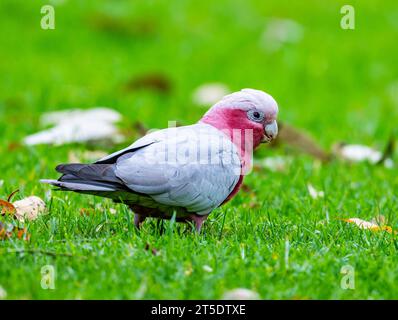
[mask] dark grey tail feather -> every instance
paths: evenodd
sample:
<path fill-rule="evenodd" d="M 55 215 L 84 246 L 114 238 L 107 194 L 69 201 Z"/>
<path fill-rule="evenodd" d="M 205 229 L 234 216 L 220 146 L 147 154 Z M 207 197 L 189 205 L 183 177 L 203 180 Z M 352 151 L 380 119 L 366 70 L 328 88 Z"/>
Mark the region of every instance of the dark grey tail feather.
<path fill-rule="evenodd" d="M 102 192 L 116 191 L 120 190 L 115 185 L 108 183 L 104 183 L 93 181 L 75 180 L 67 181 L 51 180 L 43 179 L 39 182 L 50 184 L 54 186 L 58 187 L 62 190 L 77 191 L 75 192 L 84 191 L 94 191 L 99 192 L 104 191 Z"/>
<path fill-rule="evenodd" d="M 75 176 L 81 180 L 90 181 L 109 182 L 118 184 L 122 184 L 122 182 L 115 174 L 115 164 L 61 164 L 56 167 L 57 171 L 64 174 L 59 180 L 67 182 L 72 179 L 71 175 Z"/>
<path fill-rule="evenodd" d="M 98 192 L 98 193 L 105 192 L 111 192 L 125 190 L 129 190 L 115 174 L 115 164 L 63 164 L 56 167 L 57 171 L 64 174 L 57 180 L 41 180 L 41 182 L 48 183 L 60 188 L 62 190 L 67 190 L 85 193 Z"/>
<path fill-rule="evenodd" d="M 116 189 L 113 184 L 103 183 L 99 183 L 75 180 L 74 182 L 67 182 L 56 180 L 41 179 L 40 182 L 50 184 L 59 188 L 56 190 L 71 191 L 86 194 L 95 195 L 112 199 L 115 202 L 119 203 L 132 204 L 136 203 L 139 197 L 149 198 L 149 197 L 140 195 L 126 190 L 120 189 Z"/>
<path fill-rule="evenodd" d="M 71 191 L 87 194 L 96 195 L 113 199 L 116 202 L 134 203 L 140 195 L 135 193 L 126 186 L 115 174 L 115 164 L 63 164 L 56 167 L 57 171 L 64 174 L 57 180 L 41 180 L 42 183 L 50 184 L 59 188 L 58 190 Z"/>

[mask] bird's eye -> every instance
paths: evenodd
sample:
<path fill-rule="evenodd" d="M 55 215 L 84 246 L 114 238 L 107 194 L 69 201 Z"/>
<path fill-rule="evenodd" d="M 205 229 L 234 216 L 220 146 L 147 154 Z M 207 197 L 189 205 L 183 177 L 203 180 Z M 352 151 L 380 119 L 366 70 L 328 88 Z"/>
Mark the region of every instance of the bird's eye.
<path fill-rule="evenodd" d="M 256 122 L 262 122 L 264 118 L 264 114 L 260 111 L 254 110 L 249 110 L 247 113 L 249 119 Z"/>

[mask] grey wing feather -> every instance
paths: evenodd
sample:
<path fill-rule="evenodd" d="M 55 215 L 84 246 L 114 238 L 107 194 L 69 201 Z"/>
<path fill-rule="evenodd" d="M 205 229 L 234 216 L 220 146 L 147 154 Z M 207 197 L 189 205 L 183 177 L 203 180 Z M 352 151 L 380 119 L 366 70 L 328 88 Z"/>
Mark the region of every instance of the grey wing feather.
<path fill-rule="evenodd" d="M 158 208 L 167 206 L 180 207 L 190 212 L 201 214 L 208 214 L 222 203 L 232 191 L 239 180 L 240 172 L 240 160 L 236 149 L 232 142 L 216 129 L 207 125 L 197 124 L 192 126 L 166 129 L 152 133 L 140 139 L 127 148 L 101 159 L 93 164 L 71 164 L 58 166 L 57 170 L 64 175 L 58 180 L 43 180 L 42 182 L 49 183 L 62 189 L 103 196 L 133 204 L 135 203 L 152 208 Z M 189 158 L 194 154 L 194 159 Z M 184 157 L 188 153 L 188 158 Z"/>
<path fill-rule="evenodd" d="M 150 133 L 139 139 L 129 146 L 125 148 L 102 158 L 95 162 L 97 164 L 106 164 L 115 163 L 118 158 L 126 154 L 134 152 L 140 149 L 150 145 L 160 140 L 161 140 L 167 129 L 162 129 L 164 130 L 160 130 Z"/>
<path fill-rule="evenodd" d="M 209 128 L 210 132 L 198 135 L 187 132 L 183 132 L 175 137 L 166 139 L 121 157 L 117 160 L 115 173 L 132 191 L 147 194 L 156 201 L 162 204 L 186 208 L 190 212 L 201 214 L 207 214 L 220 205 L 229 195 L 239 180 L 240 162 L 235 146 L 228 140 L 220 144 L 219 138 L 225 139 L 225 137 Z M 186 150 L 190 156 L 195 155 L 197 157 L 187 159 L 174 157 L 172 150 Z M 213 160 L 219 160 L 215 163 L 205 163 L 209 159 L 208 154 L 203 153 L 204 149 L 211 149 Z M 202 153 L 196 149 L 200 139 Z"/>

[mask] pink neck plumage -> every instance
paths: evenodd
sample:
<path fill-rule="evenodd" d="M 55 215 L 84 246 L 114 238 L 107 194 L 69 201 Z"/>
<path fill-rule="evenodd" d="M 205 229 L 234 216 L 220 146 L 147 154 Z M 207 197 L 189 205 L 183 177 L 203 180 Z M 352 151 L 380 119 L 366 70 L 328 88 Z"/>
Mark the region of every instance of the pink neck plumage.
<path fill-rule="evenodd" d="M 202 123 L 208 124 L 220 130 L 227 135 L 239 150 L 243 173 L 244 173 L 251 169 L 253 150 L 260 144 L 264 134 L 264 130 L 262 125 L 254 126 L 248 121 L 242 121 L 242 119 L 247 119 L 245 111 L 239 109 L 229 108 L 219 108 L 207 113 L 199 122 Z"/>

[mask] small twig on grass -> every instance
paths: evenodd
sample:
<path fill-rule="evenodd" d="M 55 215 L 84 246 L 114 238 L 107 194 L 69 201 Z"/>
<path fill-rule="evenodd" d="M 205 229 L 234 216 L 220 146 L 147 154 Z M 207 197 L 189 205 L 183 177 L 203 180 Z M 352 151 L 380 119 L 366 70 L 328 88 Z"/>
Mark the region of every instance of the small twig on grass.
<path fill-rule="evenodd" d="M 75 257 L 83 259 L 87 259 L 87 257 L 83 256 L 74 256 L 73 254 L 65 252 L 61 252 L 59 253 L 51 251 L 44 250 L 38 249 L 20 249 L 14 250 L 10 249 L 6 252 L 11 253 L 19 253 L 38 254 L 51 256 L 56 258 L 59 257 Z"/>
<path fill-rule="evenodd" d="M 332 157 L 330 152 L 326 151 L 309 135 L 307 133 L 288 124 L 279 122 L 279 133 L 277 139 L 272 142 L 271 145 L 276 145 L 280 142 L 285 143 L 291 146 L 320 160 L 325 163 L 330 161 Z"/>
<path fill-rule="evenodd" d="M 395 148 L 395 138 L 393 134 L 392 133 L 389 139 L 383 152 L 382 156 L 378 162 L 377 163 L 378 165 L 383 164 L 384 164 L 385 161 L 393 156 Z"/>
<path fill-rule="evenodd" d="M 10 202 L 12 198 L 15 194 L 19 192 L 19 189 L 18 189 L 14 191 L 8 196 L 7 201 L 8 202 Z"/>

